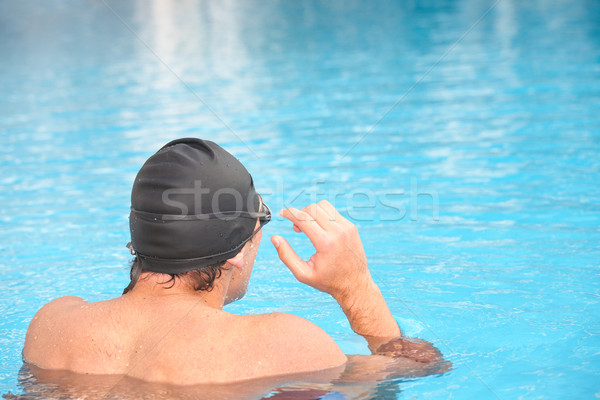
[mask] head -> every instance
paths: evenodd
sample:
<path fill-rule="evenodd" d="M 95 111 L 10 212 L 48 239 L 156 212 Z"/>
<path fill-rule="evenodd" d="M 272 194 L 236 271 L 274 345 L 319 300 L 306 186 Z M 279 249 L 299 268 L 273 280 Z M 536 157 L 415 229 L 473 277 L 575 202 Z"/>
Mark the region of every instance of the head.
<path fill-rule="evenodd" d="M 131 240 L 130 249 L 136 256 L 131 267 L 131 281 L 124 293 L 132 289 L 143 272 L 165 274 L 166 284 L 181 278 L 190 281 L 198 291 L 210 291 L 214 286 L 215 281 L 225 273 L 232 274 L 230 288 L 227 292 L 227 297 L 232 300 L 242 297 L 245 292 L 260 239 L 262 226 L 270 220 L 270 212 L 254 189 L 252 177 L 238 160 L 215 143 L 198 139 L 179 139 L 169 143 L 147 160 L 138 173 L 133 186 L 130 219 Z"/>

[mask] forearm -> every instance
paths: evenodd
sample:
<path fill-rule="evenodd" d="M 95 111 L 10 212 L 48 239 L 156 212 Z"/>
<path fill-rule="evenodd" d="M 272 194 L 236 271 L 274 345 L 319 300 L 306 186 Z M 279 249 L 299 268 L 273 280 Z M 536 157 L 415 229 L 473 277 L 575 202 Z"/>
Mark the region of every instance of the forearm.
<path fill-rule="evenodd" d="M 379 289 L 369 276 L 364 283 L 344 296 L 337 296 L 338 302 L 344 311 L 354 331 L 364 337 L 367 341 L 372 354 L 395 358 L 406 358 L 421 363 L 432 363 L 442 359 L 441 354 L 431 343 L 423 341 L 416 341 L 401 337 L 402 333 L 391 313 Z"/>
<path fill-rule="evenodd" d="M 323 200 L 317 204 L 309 205 L 302 210 L 292 209 L 283 209 L 281 215 L 293 222 L 295 232 L 305 232 L 317 250 L 308 261 L 302 260 L 282 237 L 273 236 L 272 241 L 277 249 L 280 258 L 299 281 L 331 295 L 335 298 L 346 315 L 353 330 L 366 338 L 372 353 L 394 358 L 408 358 L 418 362 L 427 363 L 438 360 L 442 356 L 429 342 L 413 341 L 402 337 L 402 333 L 391 313 L 379 289 L 369 273 L 366 256 L 356 227 L 337 212 L 329 202 Z"/>
<path fill-rule="evenodd" d="M 402 333 L 397 323 L 393 317 L 378 287 L 369 275 L 367 279 L 363 280 L 360 284 L 348 289 L 334 297 L 338 302 L 347 317 L 352 329 L 357 333 L 363 336 L 370 342 L 369 337 L 387 338 L 401 336 Z"/>

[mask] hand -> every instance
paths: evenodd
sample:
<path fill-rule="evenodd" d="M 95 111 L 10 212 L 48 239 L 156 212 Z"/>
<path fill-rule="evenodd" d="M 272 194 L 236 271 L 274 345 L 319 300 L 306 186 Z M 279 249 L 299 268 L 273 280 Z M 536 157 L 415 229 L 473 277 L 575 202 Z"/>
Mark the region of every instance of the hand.
<path fill-rule="evenodd" d="M 279 257 L 299 281 L 331 295 L 337 300 L 357 291 L 362 286 L 369 285 L 372 280 L 368 269 L 366 257 L 356 226 L 346 219 L 327 201 L 323 200 L 316 204 L 312 204 L 300 210 L 293 208 L 284 209 L 279 214 L 294 223 L 293 228 L 297 232 L 304 232 L 309 238 L 316 250 L 308 261 L 302 260 L 291 247 L 287 241 L 280 236 L 272 236 L 271 240 L 278 252 Z"/>

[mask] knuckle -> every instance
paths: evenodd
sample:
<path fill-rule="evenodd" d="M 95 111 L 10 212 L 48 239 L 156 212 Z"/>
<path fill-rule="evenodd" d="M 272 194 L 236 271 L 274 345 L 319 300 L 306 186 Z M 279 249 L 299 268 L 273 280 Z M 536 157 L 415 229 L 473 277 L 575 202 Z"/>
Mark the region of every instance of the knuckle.
<path fill-rule="evenodd" d="M 349 221 L 346 225 L 345 223 L 345 228 L 344 230 L 350 234 L 354 235 L 354 234 L 358 233 L 358 229 L 356 225 L 350 222 Z"/>
<path fill-rule="evenodd" d="M 326 206 L 330 205 L 329 201 L 328 201 L 324 199 L 320 201 L 319 200 L 318 205 L 322 206 Z"/>
<path fill-rule="evenodd" d="M 330 248 L 334 246 L 334 245 L 337 241 L 334 237 L 330 236 L 326 236 L 322 239 L 322 243 L 325 247 Z"/>
<path fill-rule="evenodd" d="M 342 227 L 340 231 L 340 236 L 345 239 L 349 239 L 355 236 L 357 232 L 357 229 L 355 225 L 351 224 Z"/>
<path fill-rule="evenodd" d="M 302 208 L 302 212 L 309 216 L 316 213 L 317 211 L 317 204 L 310 204 Z"/>
<path fill-rule="evenodd" d="M 337 233 L 337 235 L 340 239 L 345 240 L 349 238 L 350 236 L 350 235 L 347 229 L 340 229 Z"/>

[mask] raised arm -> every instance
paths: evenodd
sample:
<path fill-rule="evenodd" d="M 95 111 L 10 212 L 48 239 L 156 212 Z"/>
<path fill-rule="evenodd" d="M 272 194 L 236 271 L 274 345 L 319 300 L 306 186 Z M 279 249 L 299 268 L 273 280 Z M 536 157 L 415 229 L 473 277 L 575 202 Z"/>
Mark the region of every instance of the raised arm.
<path fill-rule="evenodd" d="M 277 250 L 280 258 L 299 281 L 331 295 L 338 303 L 346 315 L 353 330 L 367 339 L 372 353 L 394 357 L 406 357 L 421 362 L 431 362 L 439 359 L 439 352 L 428 342 L 414 342 L 402 337 L 402 333 L 391 313 L 378 287 L 370 275 L 364 250 L 356 226 L 346 219 L 326 200 L 312 204 L 301 210 L 291 208 L 282 210 L 281 215 L 292 222 L 295 232 L 304 232 L 311 241 L 316 251 L 307 262 L 298 256 L 285 239 L 275 235 L 271 239 Z"/>

